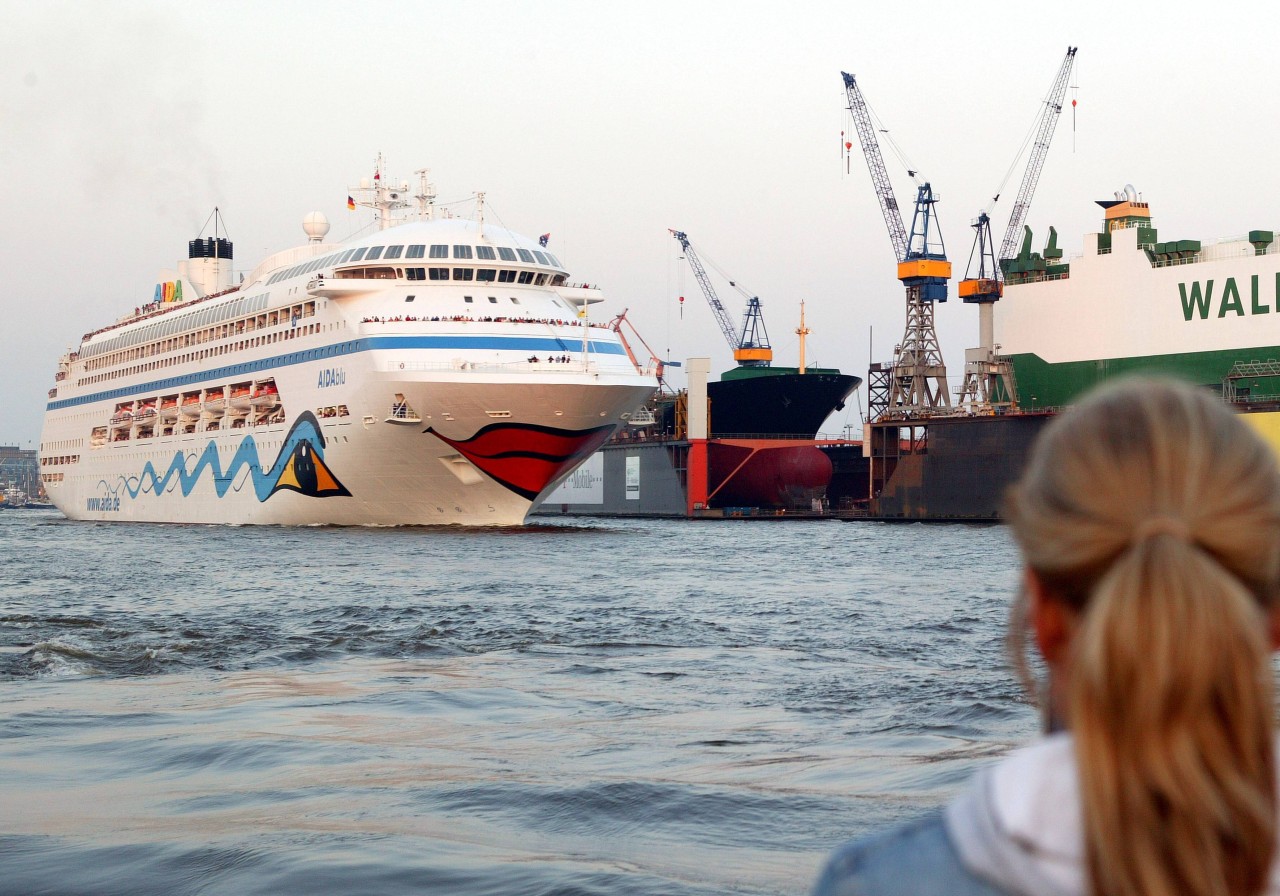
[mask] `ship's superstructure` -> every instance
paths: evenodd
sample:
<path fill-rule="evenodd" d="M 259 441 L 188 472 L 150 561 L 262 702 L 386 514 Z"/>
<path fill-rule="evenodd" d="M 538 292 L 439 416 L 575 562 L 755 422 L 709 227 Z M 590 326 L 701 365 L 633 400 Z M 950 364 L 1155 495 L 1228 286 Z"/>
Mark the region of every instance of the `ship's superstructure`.
<path fill-rule="evenodd" d="M 1004 298 L 995 318 L 995 341 L 1015 368 L 1019 405 L 1027 410 L 1069 404 L 1084 390 L 1112 376 L 1136 372 L 1169 374 L 1219 390 L 1237 365 L 1280 359 L 1280 253 L 1271 230 L 1255 230 L 1242 237 L 1206 244 L 1191 239 L 1161 240 L 1148 205 L 1129 187 L 1104 202 L 1103 231 L 1085 236 L 1082 255 L 1064 261 L 1052 228 L 1043 252 L 1031 253 L 1029 234 L 1019 255 L 1008 264 Z M 1274 396 L 1275 388 L 1260 381 L 1256 388 Z"/>
<path fill-rule="evenodd" d="M 318 212 L 306 217 L 307 243 L 269 257 L 236 284 L 231 241 L 220 237 L 191 240 L 188 259 L 162 277 L 151 300 L 110 326 L 85 334 L 78 348 L 61 358 L 41 437 L 41 477 L 52 501 L 71 518 L 212 523 L 401 525 L 408 524 L 518 525 L 538 502 L 613 433 L 658 385 L 655 376 L 631 361 L 615 330 L 589 312 L 604 297 L 595 286 L 575 285 L 547 244 L 477 220 L 439 217 L 423 171 L 418 192 L 384 181 L 380 165 L 374 179 L 352 190 L 379 213 L 380 230 L 344 244 L 326 243 L 328 224 Z"/>

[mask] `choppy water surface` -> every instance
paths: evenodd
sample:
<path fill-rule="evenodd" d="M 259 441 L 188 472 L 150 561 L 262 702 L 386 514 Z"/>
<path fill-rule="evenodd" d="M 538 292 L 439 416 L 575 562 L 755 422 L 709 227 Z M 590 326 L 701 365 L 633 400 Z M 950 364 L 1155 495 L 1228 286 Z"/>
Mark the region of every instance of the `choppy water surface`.
<path fill-rule="evenodd" d="M 974 768 L 1032 735 L 1037 723 L 1005 667 L 1001 641 L 1017 560 L 1003 528 L 802 522 L 560 521 L 519 530 L 283 529 L 85 524 L 34 511 L 0 515 L 0 893 L 447 893 L 684 894 L 805 892 L 825 854 L 840 841 L 935 806 L 956 792 Z"/>

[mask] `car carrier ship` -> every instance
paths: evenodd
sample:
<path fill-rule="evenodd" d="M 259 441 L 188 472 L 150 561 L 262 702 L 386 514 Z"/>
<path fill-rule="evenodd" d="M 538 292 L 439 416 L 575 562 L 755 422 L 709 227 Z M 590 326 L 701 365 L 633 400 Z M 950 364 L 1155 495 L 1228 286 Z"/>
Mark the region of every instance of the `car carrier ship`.
<path fill-rule="evenodd" d="M 1148 203 L 1129 185 L 1110 199 L 1097 202 L 1104 212 L 1101 231 L 1084 236 L 1082 254 L 1065 261 L 1052 227 L 1041 252 L 1032 252 L 1032 233 L 1026 230 L 1017 256 L 1004 262 L 1004 296 L 994 309 L 994 340 L 1012 371 L 1017 402 L 984 414 L 955 414 L 877 425 L 872 444 L 872 515 L 882 518 L 929 519 L 997 519 L 1004 490 L 1016 477 L 1040 427 L 1085 391 L 1113 377 L 1132 374 L 1172 375 L 1221 394 L 1280 451 L 1280 251 L 1273 229 L 1258 229 L 1212 243 L 1160 234 Z"/>

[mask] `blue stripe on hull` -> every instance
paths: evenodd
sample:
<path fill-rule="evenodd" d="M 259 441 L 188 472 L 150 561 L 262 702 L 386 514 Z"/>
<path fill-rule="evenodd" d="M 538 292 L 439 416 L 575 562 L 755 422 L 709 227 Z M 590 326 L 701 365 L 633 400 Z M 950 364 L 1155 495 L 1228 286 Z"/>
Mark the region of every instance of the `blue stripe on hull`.
<path fill-rule="evenodd" d="M 128 387 L 108 390 L 74 398 L 48 402 L 47 411 L 133 396 L 145 392 L 157 392 L 193 386 L 213 380 L 224 380 L 277 370 L 281 368 L 369 351 L 393 349 L 432 349 L 497 350 L 562 354 L 581 350 L 581 341 L 551 337 L 501 336 L 432 336 L 416 335 L 368 337 L 259 359 L 249 362 L 209 369 Z M 601 355 L 624 355 L 625 351 L 619 343 L 588 341 L 588 352 Z"/>

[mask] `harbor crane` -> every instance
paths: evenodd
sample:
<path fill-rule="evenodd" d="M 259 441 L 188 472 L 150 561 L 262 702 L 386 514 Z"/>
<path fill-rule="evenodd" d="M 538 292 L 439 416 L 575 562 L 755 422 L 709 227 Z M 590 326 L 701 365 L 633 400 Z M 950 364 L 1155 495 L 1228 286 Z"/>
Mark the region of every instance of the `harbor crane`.
<path fill-rule="evenodd" d="M 741 328 L 736 327 L 729 313 L 720 300 L 698 256 L 685 233 L 671 228 L 670 232 L 681 245 L 683 251 L 725 337 L 733 351 L 734 359 L 740 367 L 769 367 L 772 361 L 772 352 L 761 311 L 760 300 L 731 280 L 730 284 L 747 298 L 746 314 Z"/>
<path fill-rule="evenodd" d="M 971 270 L 975 255 L 978 260 L 977 277 L 969 277 L 969 270 L 957 288 L 963 302 L 979 305 L 979 348 L 966 351 L 966 369 L 958 404 L 974 410 L 1017 407 L 1017 392 L 1011 364 L 997 357 L 994 342 L 993 306 L 1003 295 L 1005 268 L 1023 237 L 1024 223 L 1056 128 L 1077 48 L 1069 47 L 1046 97 L 1035 127 L 1036 136 L 998 254 L 993 247 L 989 215 L 983 210 L 972 225 L 975 230 L 975 241 L 969 264 Z"/>
<path fill-rule="evenodd" d="M 897 277 L 904 284 L 906 295 L 906 329 L 901 343 L 896 347 L 889 378 L 887 399 L 878 410 L 882 416 L 926 416 L 950 409 L 951 405 L 944 364 L 934 325 L 934 304 L 946 301 L 950 269 L 933 208 L 937 200 L 928 181 L 918 185 L 911 232 L 906 231 L 881 152 L 868 107 L 854 76 L 846 72 L 843 76 L 848 103 L 898 265 Z"/>

